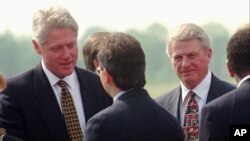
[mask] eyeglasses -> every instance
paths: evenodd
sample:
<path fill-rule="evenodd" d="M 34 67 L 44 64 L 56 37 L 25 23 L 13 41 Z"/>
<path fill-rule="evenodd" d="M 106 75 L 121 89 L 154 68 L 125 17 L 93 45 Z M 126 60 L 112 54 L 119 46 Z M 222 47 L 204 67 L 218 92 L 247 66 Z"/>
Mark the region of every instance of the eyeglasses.
<path fill-rule="evenodd" d="M 96 72 L 99 76 L 100 75 L 100 71 L 103 71 L 104 69 L 105 68 L 98 67 L 97 69 L 96 67 Z"/>

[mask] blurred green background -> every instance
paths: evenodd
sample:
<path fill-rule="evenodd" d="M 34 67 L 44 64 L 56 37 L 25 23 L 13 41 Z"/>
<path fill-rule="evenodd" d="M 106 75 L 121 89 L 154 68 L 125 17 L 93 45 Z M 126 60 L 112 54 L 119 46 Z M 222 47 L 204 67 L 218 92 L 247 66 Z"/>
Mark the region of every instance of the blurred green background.
<path fill-rule="evenodd" d="M 165 52 L 166 40 L 167 36 L 168 38 L 169 29 L 161 24 L 157 23 L 154 23 L 142 30 L 133 29 L 129 29 L 125 31 L 122 31 L 130 34 L 137 38 L 140 42 L 146 56 L 146 77 L 147 83 L 145 88 L 147 89 L 152 97 L 155 97 L 170 90 L 178 85 L 179 81 L 174 72 L 169 61 Z M 20 35 L 18 36 L 7 30 L 0 34 L 0 71 L 8 78 L 16 75 L 21 73 L 28 69 L 33 67 L 40 62 L 40 56 L 36 54 L 31 42 L 32 38 L 31 36 Z M 234 83 L 234 81 L 230 78 L 226 68 L 226 45 L 228 40 L 232 33 L 223 25 L 219 23 L 214 23 L 210 22 L 200 26 L 207 32 L 210 38 L 211 44 L 213 51 L 213 55 L 212 60 L 210 66 L 211 71 L 220 78 L 227 81 Z M 82 47 L 87 36 L 94 32 L 105 31 L 113 31 L 103 27 L 98 26 L 94 26 L 89 28 L 83 33 L 79 33 L 79 51 L 78 66 L 84 68 L 83 61 L 82 51 Z"/>

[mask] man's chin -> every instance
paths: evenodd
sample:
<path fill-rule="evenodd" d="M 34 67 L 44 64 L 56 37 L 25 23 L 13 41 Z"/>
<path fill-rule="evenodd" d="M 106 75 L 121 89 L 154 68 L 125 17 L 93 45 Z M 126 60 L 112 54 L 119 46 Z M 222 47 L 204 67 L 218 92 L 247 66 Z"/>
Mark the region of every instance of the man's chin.
<path fill-rule="evenodd" d="M 73 69 L 65 70 L 65 68 L 62 72 L 61 70 L 61 77 L 63 77 L 63 78 L 72 74 L 74 70 L 75 69 L 71 70 Z"/>
<path fill-rule="evenodd" d="M 185 76 L 182 76 L 181 81 L 188 84 L 188 83 L 192 83 L 194 80 L 194 76 L 187 76 L 189 77 Z"/>
<path fill-rule="evenodd" d="M 71 75 L 72 74 L 74 70 L 71 69 L 71 70 L 64 71 L 66 72 L 63 74 L 67 75 Z"/>

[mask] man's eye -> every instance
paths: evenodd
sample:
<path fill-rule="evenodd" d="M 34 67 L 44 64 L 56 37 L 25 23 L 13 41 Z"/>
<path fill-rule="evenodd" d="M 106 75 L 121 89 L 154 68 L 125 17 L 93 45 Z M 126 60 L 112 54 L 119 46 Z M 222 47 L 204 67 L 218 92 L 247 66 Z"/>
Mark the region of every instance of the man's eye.
<path fill-rule="evenodd" d="M 73 43 L 71 44 L 66 45 L 70 48 L 72 48 L 76 47 L 76 44 Z"/>
<path fill-rule="evenodd" d="M 182 57 L 176 57 L 172 60 L 175 62 L 180 62 L 182 59 Z"/>
<path fill-rule="evenodd" d="M 61 48 L 58 46 L 50 48 L 53 50 L 59 50 Z"/>
<path fill-rule="evenodd" d="M 194 58 L 198 55 L 194 54 L 190 54 L 189 56 L 190 58 Z"/>

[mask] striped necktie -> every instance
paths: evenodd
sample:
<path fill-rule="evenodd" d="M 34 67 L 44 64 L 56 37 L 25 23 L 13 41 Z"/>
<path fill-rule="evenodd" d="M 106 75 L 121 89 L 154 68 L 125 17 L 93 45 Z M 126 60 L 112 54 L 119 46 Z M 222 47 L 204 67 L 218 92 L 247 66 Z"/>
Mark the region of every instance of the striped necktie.
<path fill-rule="evenodd" d="M 57 84 L 61 87 L 61 101 L 62 109 L 66 125 L 67 129 L 71 139 L 71 141 L 83 141 L 83 136 L 80 125 L 78 117 L 73 101 L 70 93 L 66 86 L 67 86 L 67 83 L 63 80 L 59 80 Z"/>
<path fill-rule="evenodd" d="M 193 92 L 191 91 L 187 94 L 189 95 L 189 99 L 187 105 L 186 112 L 185 110 L 184 123 L 183 129 L 184 135 L 184 140 L 187 141 L 198 141 L 199 127 L 199 121 L 198 108 L 198 104 L 196 100 L 195 99 L 195 95 L 197 95 Z"/>

